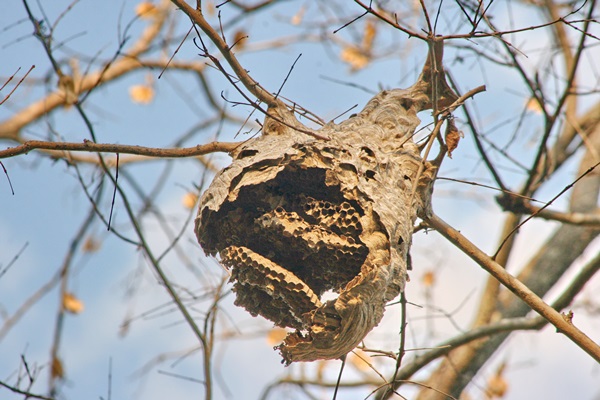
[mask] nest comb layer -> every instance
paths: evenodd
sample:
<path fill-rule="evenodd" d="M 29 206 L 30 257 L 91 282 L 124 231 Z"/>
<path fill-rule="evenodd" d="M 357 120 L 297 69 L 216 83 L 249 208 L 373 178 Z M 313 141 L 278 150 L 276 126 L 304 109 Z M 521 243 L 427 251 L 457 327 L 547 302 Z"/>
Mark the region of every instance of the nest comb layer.
<path fill-rule="evenodd" d="M 307 130 L 285 108 L 271 108 L 264 125 L 263 136 L 246 142 L 234 155 L 233 163 L 218 174 L 202 198 L 196 223 L 196 235 L 205 252 L 213 256 L 219 254 L 223 265 L 230 269 L 237 305 L 245 308 L 253 315 L 260 315 L 280 326 L 296 329 L 278 347 L 286 363 L 338 358 L 350 352 L 382 318 L 385 305 L 403 290 L 407 275 L 407 260 L 414 221 L 418 212 L 428 207 L 433 171 L 421 158 L 417 147 L 411 139 L 419 122 L 416 113 L 424 108 L 429 100 L 420 88 L 381 92 L 369 102 L 363 111 L 340 124 L 328 124 L 318 131 L 331 140 L 319 140 L 303 133 Z M 320 297 L 327 291 L 337 292 L 338 298 L 321 303 Z M 421 165 L 426 166 L 418 177 L 418 171 Z"/>

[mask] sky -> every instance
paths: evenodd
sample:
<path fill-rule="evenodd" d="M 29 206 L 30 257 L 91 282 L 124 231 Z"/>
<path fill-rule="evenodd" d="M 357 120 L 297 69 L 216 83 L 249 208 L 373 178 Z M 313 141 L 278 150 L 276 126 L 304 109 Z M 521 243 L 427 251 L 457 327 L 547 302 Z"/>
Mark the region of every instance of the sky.
<path fill-rule="evenodd" d="M 66 376 L 60 399 L 95 398 L 129 399 L 202 398 L 202 384 L 184 377 L 202 378 L 196 338 L 189 331 L 139 249 L 117 238 L 96 222 L 85 235 L 97 239 L 101 247 L 94 253 L 77 253 L 69 286 L 86 307 L 79 315 L 66 314 L 61 350 Z M 5 176 L 0 173 L 0 272 L 18 256 L 0 280 L 0 321 L 12 314 L 32 293 L 56 274 L 89 206 L 72 167 L 32 153 L 3 161 L 16 194 L 12 195 Z M 405 87 L 414 82 L 424 56 L 424 47 L 386 30 L 380 39 L 406 47 L 406 54 L 395 52 L 361 71 L 351 73 L 349 66 L 339 61 L 339 49 L 319 43 L 298 44 L 277 52 L 251 51 L 239 55 L 242 63 L 261 84 L 275 92 L 300 53 L 300 57 L 281 93 L 329 120 L 357 104 L 359 110 L 379 88 Z M 169 147 L 175 138 L 212 112 L 200 94 L 197 82 L 178 73 L 168 73 L 159 80 L 157 71 L 131 74 L 98 91 L 86 106 L 100 142 Z M 451 315 L 451 319 L 430 307 L 409 310 L 409 342 L 413 348 L 431 346 L 469 326 L 487 274 L 434 232 L 414 235 L 412 254 L 414 267 L 407 289 L 408 299 L 417 304 L 431 304 Z M 575 346 L 548 326 L 541 333 L 517 333 L 485 367 L 469 392 L 476 398 L 484 398 L 480 389 L 500 363 L 507 362 L 508 399 L 545 398 L 600 399 L 600 368 Z M 214 356 L 215 398 L 258 399 L 267 385 L 282 376 L 303 372 L 310 377 L 324 364 L 326 377 L 336 377 L 339 361 L 284 367 L 267 336 L 273 325 L 234 306 L 231 293 L 223 299 L 218 331 L 229 340 L 218 340 Z M 206 258 L 195 241 L 191 218 L 196 211 L 181 205 L 184 194 L 203 182 L 201 165 L 193 160 L 170 161 L 168 181 L 152 199 L 175 231 L 181 229 L 185 255 L 170 252 L 162 262 L 173 282 L 198 290 L 193 316 L 201 317 L 208 300 L 202 298 L 201 287 L 219 275 L 220 268 L 215 260 Z M 69 57 L 79 58 L 83 70 L 92 57 L 109 58 L 116 50 L 120 35 L 135 15 L 136 2 L 80 0 L 64 15 L 54 33 L 65 66 Z M 49 353 L 60 296 L 56 287 L 43 296 L 0 341 L 0 380 L 14 383 L 23 356 L 40 377 L 31 391 L 42 394 L 47 382 Z M 433 200 L 436 212 L 481 248 L 491 253 L 497 244 L 503 217 L 489 190 L 440 181 Z M 463 90 L 486 84 L 487 90 L 472 103 L 480 124 L 500 124 L 519 115 L 528 96 L 521 89 L 518 75 L 468 59 L 447 65 Z M 32 80 L 45 80 L 50 70 L 40 43 L 30 36 L 32 29 L 21 2 L 11 1 L 0 15 L 0 77 L 9 77 L 20 67 L 19 77 L 33 64 Z M 239 29 L 250 34 L 250 49 L 278 35 L 302 32 L 288 22 L 305 2 L 289 2 L 249 18 Z M 89 136 L 75 110 L 55 113 L 25 130 L 30 138 L 47 138 L 51 130 L 67 141 L 81 141 Z M 466 137 L 440 175 L 491 183 L 475 153 L 473 141 Z M 534 220 L 523 227 L 509 271 L 516 271 L 557 225 Z M 366 344 L 394 346 L 398 339 L 399 307 L 389 306 L 381 325 L 367 337 Z M 24 83 L 0 109 L 0 122 L 46 92 L 47 87 Z M 165 169 L 165 162 L 143 162 L 125 169 L 149 194 Z M 186 147 L 216 139 L 234 140 L 239 124 L 211 125 L 185 141 Z M 547 56 L 539 51 L 545 32 L 534 31 L 517 38 L 520 48 L 528 50 L 525 62 L 534 65 Z M 526 159 L 540 124 L 535 115 L 527 115 L 514 155 Z M 144 226 L 151 248 L 159 255 L 170 245 L 156 218 L 146 218 Z M 577 163 L 568 163 L 539 197 L 549 199 L 572 179 Z M 132 103 L 129 88 L 152 80 L 157 97 L 147 105 Z M 578 310 L 576 323 L 596 341 L 600 340 L 599 318 Z M 130 238 L 134 236 L 121 201 L 116 199 L 114 226 Z M 215 72 L 210 72 L 211 82 L 224 99 L 239 100 L 234 90 Z M 59 0 L 42 4 L 49 21 L 55 21 L 71 2 Z M 176 54 L 179 59 L 199 60 L 198 49 L 187 41 Z M 303 398 L 298 389 L 287 387 L 268 398 Z M 586 286 L 581 298 L 593 298 L 600 289 L 598 276 Z M 134 40 L 148 22 L 136 19 L 126 33 Z M 370 391 L 341 391 L 343 399 L 363 399 Z M 425 273 L 435 272 L 435 285 L 428 292 L 421 283 Z M 498 128 L 497 141 L 510 141 L 513 130 Z M 536 15 L 524 12 L 512 21 L 518 27 Z M 345 371 L 347 377 L 360 377 L 364 372 L 351 364 Z M 210 161 L 218 166 L 228 165 L 229 157 L 217 154 Z M 98 178 L 93 168 L 81 168 L 88 183 Z M 596 255 L 600 244 L 597 240 L 579 262 Z M 126 187 L 137 208 L 143 203 L 131 185 Z M 331 81 L 335 79 L 366 87 L 372 93 Z M 112 205 L 108 195 L 98 206 L 106 213 Z M 311 389 L 318 398 L 330 398 L 331 391 Z M 519 183 L 519 173 L 507 169 L 505 177 Z M 0 399 L 22 399 L 0 388 Z M 401 393 L 409 399 L 417 390 L 409 385 Z M 178 35 L 188 27 L 182 17 L 176 28 Z M 361 33 L 350 28 L 339 38 Z M 241 115 L 249 111 L 242 106 L 231 109 Z M 447 54 L 460 54 L 460 48 L 449 47 Z M 38 4 L 30 4 L 35 15 L 41 15 Z M 308 12 L 318 12 L 318 6 L 308 4 Z M 581 101 L 592 105 L 593 95 Z M 15 145 L 1 140 L 2 148 Z M 133 317 L 126 330 L 122 324 Z M 354 7 L 347 14 L 360 14 Z M 223 7 L 223 15 L 233 11 Z"/>

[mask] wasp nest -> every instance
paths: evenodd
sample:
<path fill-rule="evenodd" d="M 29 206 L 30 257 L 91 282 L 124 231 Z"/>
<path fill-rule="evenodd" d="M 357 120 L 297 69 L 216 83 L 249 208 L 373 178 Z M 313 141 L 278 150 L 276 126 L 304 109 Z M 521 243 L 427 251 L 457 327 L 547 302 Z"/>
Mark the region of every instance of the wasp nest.
<path fill-rule="evenodd" d="M 407 277 L 407 261 L 415 216 L 428 207 L 433 171 L 422 159 L 412 137 L 419 123 L 417 112 L 431 107 L 429 75 L 424 72 L 418 83 L 409 89 L 384 91 L 373 98 L 360 113 L 339 124 L 329 123 L 318 131 L 318 136 L 329 138 L 325 141 L 306 134 L 310 129 L 299 123 L 290 111 L 282 107 L 271 107 L 260 137 L 247 141 L 233 155 L 233 163 L 220 172 L 202 197 L 196 224 L 197 237 L 205 252 L 214 256 L 219 254 L 221 263 L 230 269 L 237 305 L 245 308 L 253 315 L 260 315 L 280 326 L 294 329 L 278 347 L 286 363 L 339 358 L 353 349 L 381 321 L 385 305 L 403 290 Z M 327 290 L 338 294 L 336 299 L 322 302 L 321 297 Z"/>

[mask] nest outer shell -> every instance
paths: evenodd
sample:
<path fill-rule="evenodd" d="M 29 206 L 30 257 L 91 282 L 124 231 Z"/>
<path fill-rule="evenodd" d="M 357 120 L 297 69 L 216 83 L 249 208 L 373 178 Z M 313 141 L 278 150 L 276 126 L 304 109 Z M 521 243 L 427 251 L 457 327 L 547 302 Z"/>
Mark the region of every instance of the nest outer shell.
<path fill-rule="evenodd" d="M 295 317 L 286 325 L 299 330 L 290 334 L 279 347 L 285 363 L 339 358 L 355 348 L 382 318 L 386 303 L 394 298 L 403 290 L 407 277 L 407 261 L 416 214 L 428 208 L 434 169 L 422 160 L 417 147 L 411 139 L 420 121 L 416 115 L 427 101 L 427 97 L 417 90 L 401 90 L 397 89 L 380 93 L 371 100 L 362 112 L 339 124 L 328 124 L 318 131 L 320 135 L 330 137 L 328 141 L 316 139 L 294 128 L 307 129 L 284 109 L 271 108 L 264 125 L 264 134 L 243 144 L 235 153 L 232 164 L 219 173 L 201 199 L 195 230 L 199 241 L 206 253 L 214 256 L 237 244 L 223 226 L 235 226 L 238 220 L 224 221 L 230 214 L 219 211 L 237 209 L 250 213 L 247 229 L 260 236 L 260 231 L 252 221 L 257 213 L 261 213 L 273 184 L 283 172 L 311 178 L 305 182 L 299 181 L 289 189 L 296 195 L 303 191 L 318 191 L 321 196 L 332 195 L 338 203 L 343 200 L 357 204 L 361 215 L 359 241 L 369 250 L 356 276 L 338 289 L 339 297 L 324 303 L 303 301 L 301 306 L 282 293 L 295 289 L 291 282 L 306 272 L 300 268 L 293 272 L 280 265 L 290 276 L 273 281 L 275 286 L 266 289 L 267 297 L 278 296 L 283 312 Z M 230 267 L 246 270 L 247 280 L 238 285 L 237 292 L 251 286 L 253 290 L 262 290 L 255 283 L 265 281 L 264 273 L 239 261 L 230 262 Z M 291 318 L 275 317 L 272 310 L 264 316 L 277 323 Z M 289 195 L 276 186 L 274 198 L 288 199 Z M 252 314 L 261 314 L 259 305 L 250 306 Z M 313 176 L 325 177 L 321 183 L 311 181 Z M 422 164 L 426 167 L 417 175 Z M 259 254 L 269 259 L 269 254 Z M 258 193 L 261 198 L 253 198 Z"/>

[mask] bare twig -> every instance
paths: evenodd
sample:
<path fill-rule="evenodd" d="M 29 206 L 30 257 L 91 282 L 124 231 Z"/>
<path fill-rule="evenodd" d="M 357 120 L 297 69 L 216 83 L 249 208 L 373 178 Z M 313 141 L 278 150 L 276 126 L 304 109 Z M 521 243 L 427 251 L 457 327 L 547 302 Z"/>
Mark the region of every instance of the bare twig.
<path fill-rule="evenodd" d="M 0 269 L 0 280 L 6 273 L 15 263 L 23 253 L 30 243 L 26 242 L 23 246 L 15 255 L 11 260 L 5 267 L 1 268 Z"/>
<path fill-rule="evenodd" d="M 355 0 L 355 4 L 356 3 L 368 13 L 369 13 L 393 27 L 405 33 L 410 37 L 416 37 L 420 39 L 426 41 L 428 36 L 421 34 L 416 31 L 407 28 L 401 25 L 396 21 L 394 21 L 387 16 L 383 14 L 378 12 L 373 8 L 372 9 L 371 3 L 367 6 L 363 1 Z"/>
<path fill-rule="evenodd" d="M 0 160 L 0 166 L 1 166 L 6 177 L 8 181 L 9 186 L 12 194 L 13 195 L 15 194 L 14 189 L 11 182 L 10 177 L 6 168 L 2 162 Z"/>
<path fill-rule="evenodd" d="M 208 36 L 212 43 L 216 46 L 247 90 L 255 96 L 261 101 L 272 107 L 282 104 L 273 95 L 263 88 L 251 77 L 243 66 L 239 62 L 232 52 L 230 47 L 213 27 L 208 23 L 204 17 L 201 9 L 194 9 L 183 0 L 172 0 L 173 4 L 180 8 L 191 20 L 195 24 Z"/>
<path fill-rule="evenodd" d="M 529 216 L 516 226 L 513 229 L 513 230 L 506 235 L 492 258 L 495 259 L 498 254 L 509 238 L 522 226 L 527 222 L 533 218 L 552 204 L 556 200 L 559 198 L 566 192 L 573 187 L 576 183 L 582 179 L 587 175 L 593 171 L 600 165 L 600 161 L 590 167 L 576 179 L 564 188 L 548 202 L 544 206 L 540 208 Z"/>
<path fill-rule="evenodd" d="M 0 386 L 4 387 L 14 393 L 19 394 L 25 396 L 25 398 L 31 398 L 45 400 L 56 400 L 52 397 L 49 397 L 32 393 L 27 391 L 24 391 L 14 386 L 8 384 L 2 381 L 0 381 Z"/>
<path fill-rule="evenodd" d="M 9 93 L 0 101 L 0 105 L 7 101 L 10 97 L 22 83 L 33 69 L 36 67 L 33 64 L 30 68 Z M 0 89 L 1 90 L 12 80 L 14 76 L 20 70 L 20 66 L 19 69 L 11 76 L 9 78 L 3 85 Z"/>
<path fill-rule="evenodd" d="M 111 60 L 101 70 L 87 74 L 79 80 L 72 83 L 76 93 L 85 93 L 128 73 L 145 67 L 137 57 L 147 49 L 160 31 L 163 19 L 159 19 L 143 31 L 138 40 L 126 51 L 122 58 L 116 61 Z M 30 104 L 0 123 L 0 138 L 15 139 L 19 137 L 21 129 L 57 108 L 67 104 L 67 99 L 62 90 L 57 89 L 41 99 Z M 41 38 L 45 49 L 52 56 L 51 50 Z M 31 20 L 34 25 L 38 23 L 32 15 Z M 168 64 L 166 60 L 160 63 L 163 67 Z M 57 63 L 51 57 L 50 62 Z"/>
<path fill-rule="evenodd" d="M 406 312 L 407 314 L 406 304 L 407 304 L 405 292 L 402 292 L 400 296 L 401 311 L 400 340 L 400 344 L 397 357 L 393 375 L 389 385 L 386 390 L 383 396 L 384 398 L 392 394 L 395 390 L 393 383 L 396 381 L 398 372 L 402 364 L 402 360 L 405 354 L 407 317 Z"/>

